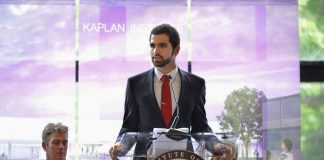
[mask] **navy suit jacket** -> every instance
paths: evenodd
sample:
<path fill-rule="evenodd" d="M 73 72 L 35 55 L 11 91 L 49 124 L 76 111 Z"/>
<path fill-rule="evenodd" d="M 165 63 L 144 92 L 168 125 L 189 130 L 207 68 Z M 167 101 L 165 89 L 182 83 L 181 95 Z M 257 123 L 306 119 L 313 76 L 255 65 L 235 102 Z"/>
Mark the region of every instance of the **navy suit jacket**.
<path fill-rule="evenodd" d="M 154 88 L 154 75 L 155 77 L 154 69 L 150 70 L 129 78 L 127 83 L 125 104 L 123 122 L 117 141 L 121 139 L 121 135 L 126 132 L 152 132 L 154 128 L 168 128 L 164 123 L 162 115 L 157 101 L 155 97 Z M 202 78 L 179 69 L 179 72 L 181 80 L 181 88 L 178 102 L 179 112 L 179 119 L 175 128 L 189 128 L 190 132 L 212 132 L 212 131 L 207 122 L 206 113 L 204 108 L 205 102 L 205 82 Z M 143 150 L 145 145 L 143 141 L 142 147 L 138 143 L 135 150 Z M 177 110 L 175 110 L 170 123 L 172 123 L 176 115 Z"/>

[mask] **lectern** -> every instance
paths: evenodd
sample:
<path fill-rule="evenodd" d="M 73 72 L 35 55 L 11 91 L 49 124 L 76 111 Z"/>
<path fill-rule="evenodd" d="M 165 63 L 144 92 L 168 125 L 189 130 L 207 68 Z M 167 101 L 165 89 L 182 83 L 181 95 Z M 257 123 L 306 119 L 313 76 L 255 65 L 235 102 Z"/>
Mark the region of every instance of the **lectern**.
<path fill-rule="evenodd" d="M 213 151 L 212 146 L 216 143 L 220 142 L 232 147 L 234 151 L 234 155 L 231 160 L 237 158 L 237 150 L 236 141 L 239 135 L 232 133 L 192 133 L 170 132 L 162 132 L 158 133 L 154 132 L 127 132 L 122 135 L 121 141 L 122 147 L 118 150 L 117 155 L 120 159 L 138 159 L 145 158 L 151 160 L 168 160 L 172 159 L 195 160 L 210 159 L 215 156 L 222 156 L 223 152 L 221 151 Z"/>

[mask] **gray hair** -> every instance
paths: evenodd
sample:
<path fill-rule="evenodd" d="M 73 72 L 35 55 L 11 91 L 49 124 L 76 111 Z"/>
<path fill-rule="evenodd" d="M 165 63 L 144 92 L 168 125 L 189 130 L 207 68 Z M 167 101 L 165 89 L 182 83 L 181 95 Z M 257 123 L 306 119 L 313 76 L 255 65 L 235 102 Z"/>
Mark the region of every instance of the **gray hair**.
<path fill-rule="evenodd" d="M 68 134 L 68 127 L 64 125 L 61 123 L 50 123 L 46 125 L 42 133 L 42 142 L 46 144 L 48 144 L 49 138 L 52 134 L 56 132 Z"/>

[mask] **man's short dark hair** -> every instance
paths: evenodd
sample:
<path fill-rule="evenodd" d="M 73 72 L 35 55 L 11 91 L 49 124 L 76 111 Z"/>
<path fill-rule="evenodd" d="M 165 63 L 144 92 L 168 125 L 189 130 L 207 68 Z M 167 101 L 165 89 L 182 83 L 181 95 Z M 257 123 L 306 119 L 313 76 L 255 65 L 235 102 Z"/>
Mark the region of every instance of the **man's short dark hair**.
<path fill-rule="evenodd" d="M 163 24 L 159 25 L 152 29 L 151 34 L 150 32 L 150 37 L 149 42 L 150 40 L 152 35 L 154 35 L 165 34 L 169 36 L 169 39 L 173 49 L 179 45 L 180 43 L 180 37 L 178 32 L 175 28 L 168 24 Z"/>

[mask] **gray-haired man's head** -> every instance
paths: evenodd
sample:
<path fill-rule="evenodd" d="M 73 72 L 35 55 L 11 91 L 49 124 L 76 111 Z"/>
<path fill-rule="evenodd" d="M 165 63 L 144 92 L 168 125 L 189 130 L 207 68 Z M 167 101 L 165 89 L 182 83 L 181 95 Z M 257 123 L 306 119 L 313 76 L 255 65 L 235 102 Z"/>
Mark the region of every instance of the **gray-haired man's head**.
<path fill-rule="evenodd" d="M 68 127 L 64 125 L 61 123 L 50 123 L 45 126 L 45 127 L 42 133 L 42 145 L 43 149 L 46 153 L 46 160 L 65 160 L 68 146 Z"/>
<path fill-rule="evenodd" d="M 42 141 L 43 143 L 48 144 L 48 142 L 50 135 L 54 133 L 55 132 L 64 133 L 68 134 L 68 127 L 64 125 L 61 123 L 50 123 L 46 125 L 42 133 Z"/>

